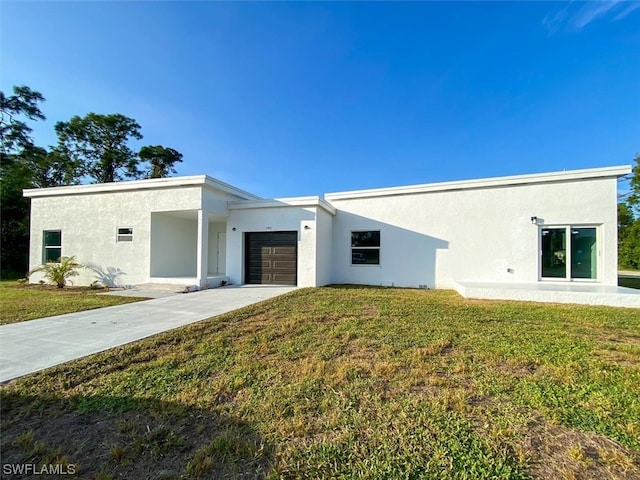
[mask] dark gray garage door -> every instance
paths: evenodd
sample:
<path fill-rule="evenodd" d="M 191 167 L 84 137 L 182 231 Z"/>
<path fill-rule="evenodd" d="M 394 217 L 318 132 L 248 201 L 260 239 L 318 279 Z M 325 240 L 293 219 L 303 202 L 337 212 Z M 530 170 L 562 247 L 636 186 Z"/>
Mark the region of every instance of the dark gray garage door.
<path fill-rule="evenodd" d="M 245 238 L 245 283 L 253 284 L 297 285 L 297 232 L 286 232 L 247 232 Z"/>

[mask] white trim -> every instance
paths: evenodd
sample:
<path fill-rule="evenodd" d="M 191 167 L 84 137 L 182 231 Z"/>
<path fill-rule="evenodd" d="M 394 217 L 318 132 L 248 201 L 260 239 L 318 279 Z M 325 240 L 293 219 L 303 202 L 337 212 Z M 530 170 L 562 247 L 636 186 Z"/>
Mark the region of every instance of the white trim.
<path fill-rule="evenodd" d="M 133 227 L 121 226 L 117 226 L 116 229 L 116 243 L 133 243 L 134 239 L 134 229 Z M 120 229 L 124 229 L 131 230 L 131 233 L 120 233 Z M 130 239 L 126 240 L 120 240 L 121 237 L 130 237 Z"/>
<path fill-rule="evenodd" d="M 295 207 L 320 207 L 332 215 L 336 215 L 336 208 L 324 200 L 317 196 L 309 196 L 305 197 L 296 197 L 273 199 L 269 199 L 249 201 L 229 201 L 227 204 L 229 210 L 242 210 L 249 209 L 272 208 Z"/>
<path fill-rule="evenodd" d="M 56 263 L 54 262 L 47 261 L 47 249 L 60 249 L 60 254 L 57 260 L 63 256 L 62 251 L 62 229 L 49 229 L 42 231 L 42 264 L 51 263 Z M 46 245 L 46 232 L 59 232 L 60 236 L 60 245 Z"/>
<path fill-rule="evenodd" d="M 221 181 L 205 175 L 177 177 L 129 181 L 82 185 L 76 185 L 35 189 L 27 189 L 23 190 L 23 196 L 30 198 L 70 195 L 92 194 L 99 193 L 157 189 L 172 188 L 190 186 L 204 186 L 250 200 L 259 199 L 259 197 Z"/>
<path fill-rule="evenodd" d="M 556 182 L 564 182 L 574 180 L 583 180 L 591 178 L 618 177 L 631 173 L 631 165 L 620 166 L 534 174 L 499 177 L 473 180 L 445 182 L 396 187 L 381 188 L 329 193 L 325 194 L 325 199 L 329 201 L 362 198 L 413 194 L 448 191 L 473 189 Z"/>
<path fill-rule="evenodd" d="M 542 283 L 601 283 L 602 273 L 601 247 L 602 237 L 602 224 L 586 223 L 587 224 L 577 223 L 560 224 L 540 225 L 538 231 L 538 281 Z M 596 260 L 596 278 L 586 278 L 572 277 L 572 228 L 590 228 L 595 229 L 596 237 L 596 247 L 597 251 Z M 542 277 L 542 233 L 543 229 L 561 229 L 565 230 L 565 247 L 566 255 L 565 259 L 566 271 L 564 277 Z"/>
<path fill-rule="evenodd" d="M 381 267 L 382 263 L 382 257 L 381 253 L 382 247 L 382 238 L 381 229 L 359 229 L 355 230 L 349 230 L 349 242 L 350 248 L 351 258 L 349 263 L 350 267 Z M 378 246 L 360 247 L 355 247 L 352 245 L 353 239 L 353 233 L 357 233 L 359 232 L 377 232 L 380 234 L 379 237 L 380 242 Z M 378 264 L 364 263 L 353 263 L 353 249 L 364 250 L 378 250 Z"/>

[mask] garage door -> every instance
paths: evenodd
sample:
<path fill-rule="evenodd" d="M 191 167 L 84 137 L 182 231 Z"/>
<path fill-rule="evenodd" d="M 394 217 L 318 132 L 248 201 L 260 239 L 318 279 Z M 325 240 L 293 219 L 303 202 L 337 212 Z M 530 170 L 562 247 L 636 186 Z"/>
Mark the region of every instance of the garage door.
<path fill-rule="evenodd" d="M 245 283 L 253 284 L 297 285 L 297 232 L 292 232 L 247 232 L 245 238 Z"/>

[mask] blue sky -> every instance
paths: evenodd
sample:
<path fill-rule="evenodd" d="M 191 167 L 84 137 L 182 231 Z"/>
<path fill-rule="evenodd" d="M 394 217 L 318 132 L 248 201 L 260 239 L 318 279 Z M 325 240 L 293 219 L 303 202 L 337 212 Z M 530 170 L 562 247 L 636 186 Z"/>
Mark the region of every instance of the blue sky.
<path fill-rule="evenodd" d="M 405 3 L 215 2 L 0 2 L 0 87 L 6 94 L 14 84 L 25 84 L 45 94 L 43 110 L 49 119 L 34 126 L 36 144 L 54 145 L 53 123 L 90 112 L 126 114 L 142 124 L 143 144 L 163 144 L 184 153 L 179 175 L 208 174 L 265 197 L 321 194 L 327 192 L 560 170 L 629 164 L 640 147 L 640 2 L 618 1 L 564 2 L 413 2 Z"/>

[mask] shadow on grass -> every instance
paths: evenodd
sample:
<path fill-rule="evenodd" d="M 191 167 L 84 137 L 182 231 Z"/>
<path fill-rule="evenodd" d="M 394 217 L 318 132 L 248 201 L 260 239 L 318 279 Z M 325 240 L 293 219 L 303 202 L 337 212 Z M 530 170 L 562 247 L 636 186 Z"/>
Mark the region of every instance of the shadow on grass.
<path fill-rule="evenodd" d="M 80 478 L 161 478 L 165 479 L 190 478 L 265 478 L 273 463 L 273 449 L 245 422 L 224 412 L 220 405 L 211 405 L 211 409 L 197 408 L 159 400 L 124 397 L 72 397 L 63 399 L 51 397 L 36 397 L 5 390 L 1 394 L 2 438 L 1 444 L 2 478 L 33 478 L 31 473 L 6 476 L 9 468 L 22 464 L 36 464 L 40 470 L 48 465 L 70 466 Z"/>

